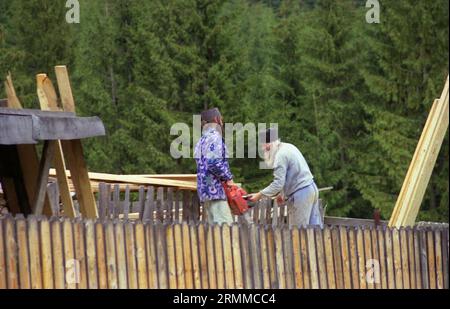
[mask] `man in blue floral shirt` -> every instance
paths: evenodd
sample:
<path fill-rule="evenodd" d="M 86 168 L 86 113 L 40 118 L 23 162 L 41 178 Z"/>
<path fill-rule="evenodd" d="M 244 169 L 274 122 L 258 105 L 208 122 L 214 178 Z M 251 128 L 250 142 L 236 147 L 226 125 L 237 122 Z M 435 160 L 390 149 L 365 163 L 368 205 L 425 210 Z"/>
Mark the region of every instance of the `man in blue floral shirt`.
<path fill-rule="evenodd" d="M 222 184 L 222 182 L 226 182 L 229 186 L 233 184 L 233 176 L 230 170 L 227 158 L 227 150 L 222 136 L 223 128 L 223 120 L 219 110 L 216 107 L 205 111 L 201 113 L 202 129 L 202 135 L 195 148 L 194 156 L 197 164 L 197 190 L 200 201 L 208 215 L 208 222 L 211 224 L 216 223 L 221 224 L 226 223 L 231 224 L 233 220 L 232 216 Z"/>

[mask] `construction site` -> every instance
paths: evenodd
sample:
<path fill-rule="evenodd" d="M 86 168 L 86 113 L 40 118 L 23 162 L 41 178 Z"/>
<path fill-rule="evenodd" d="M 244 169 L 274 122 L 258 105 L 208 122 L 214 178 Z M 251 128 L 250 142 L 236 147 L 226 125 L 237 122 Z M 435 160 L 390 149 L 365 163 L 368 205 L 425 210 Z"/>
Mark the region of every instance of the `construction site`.
<path fill-rule="evenodd" d="M 186 288 L 190 289 L 221 288 L 326 288 L 378 289 L 389 288 L 448 288 L 448 224 L 430 223 L 416 224 L 416 217 L 438 152 L 448 125 L 448 77 L 440 98 L 434 101 L 389 222 L 364 219 L 324 217 L 324 229 L 316 227 L 289 228 L 287 205 L 279 206 L 271 199 L 262 200 L 250 210 L 253 224 L 243 224 L 236 215 L 234 225 L 209 225 L 198 200 L 195 174 L 139 175 L 118 175 L 89 172 L 84 161 L 81 139 L 106 134 L 99 117 L 77 117 L 66 66 L 55 66 L 59 96 L 46 74 L 37 74 L 37 92 L 41 110 L 22 109 L 10 75 L 6 79 L 7 99 L 2 101 L 0 128 L 2 190 L 0 196 L 4 208 L 0 221 L 0 288 Z M 42 154 L 38 157 L 36 143 L 43 142 Z M 137 193 L 137 201 L 130 199 L 132 193 Z"/>
<path fill-rule="evenodd" d="M 416 2 L 401 0 L 370 1 L 246 1 L 130 1 L 114 0 L 78 1 L 10 0 L 0 4 L 0 289 L 413 289 L 449 289 L 448 158 L 449 92 L 448 62 L 448 1 Z M 190 121 L 201 113 L 199 143 L 189 141 L 187 151 L 214 150 L 215 145 L 204 142 L 211 136 L 225 149 L 223 137 L 207 125 L 224 126 L 225 119 L 231 123 L 275 123 L 280 126 L 281 140 L 264 131 L 261 160 L 272 170 L 265 172 L 251 156 L 230 160 L 222 158 L 216 167 L 210 157 L 181 158 L 172 156 L 172 124 L 183 121 L 190 134 Z M 217 221 L 213 212 L 220 203 L 228 213 L 228 220 Z M 314 200 L 299 200 L 305 187 L 314 190 Z"/>

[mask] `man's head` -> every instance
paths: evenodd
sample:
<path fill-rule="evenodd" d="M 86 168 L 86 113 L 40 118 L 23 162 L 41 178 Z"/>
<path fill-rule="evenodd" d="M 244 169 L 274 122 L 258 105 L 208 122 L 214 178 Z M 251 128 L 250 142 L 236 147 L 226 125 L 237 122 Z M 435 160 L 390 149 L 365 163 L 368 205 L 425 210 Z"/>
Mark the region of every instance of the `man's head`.
<path fill-rule="evenodd" d="M 201 114 L 201 119 L 202 127 L 206 125 L 207 124 L 217 124 L 218 128 L 222 129 L 224 123 L 223 122 L 223 118 L 218 108 L 210 108 L 212 109 L 204 110 Z"/>
<path fill-rule="evenodd" d="M 267 167 L 272 168 L 273 168 L 274 160 L 280 146 L 280 140 L 278 136 L 278 130 L 275 128 L 270 128 L 268 129 L 260 132 L 259 135 L 259 140 L 262 145 L 262 146 L 264 153 L 264 160 L 266 164 Z"/>
<path fill-rule="evenodd" d="M 261 144 L 264 151 L 269 151 L 274 142 L 279 141 L 278 132 L 279 131 L 275 128 L 273 127 L 259 133 L 259 140 Z"/>

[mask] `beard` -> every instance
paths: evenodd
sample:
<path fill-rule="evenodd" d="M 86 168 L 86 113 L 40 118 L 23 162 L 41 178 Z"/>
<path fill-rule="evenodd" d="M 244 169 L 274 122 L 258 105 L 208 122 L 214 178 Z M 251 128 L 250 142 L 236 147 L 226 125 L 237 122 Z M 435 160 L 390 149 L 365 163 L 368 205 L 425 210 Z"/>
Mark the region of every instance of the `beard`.
<path fill-rule="evenodd" d="M 264 161 L 267 167 L 272 168 L 274 167 L 274 163 L 276 155 L 281 145 L 280 139 L 271 143 L 270 148 L 267 152 L 265 149 L 264 154 Z"/>

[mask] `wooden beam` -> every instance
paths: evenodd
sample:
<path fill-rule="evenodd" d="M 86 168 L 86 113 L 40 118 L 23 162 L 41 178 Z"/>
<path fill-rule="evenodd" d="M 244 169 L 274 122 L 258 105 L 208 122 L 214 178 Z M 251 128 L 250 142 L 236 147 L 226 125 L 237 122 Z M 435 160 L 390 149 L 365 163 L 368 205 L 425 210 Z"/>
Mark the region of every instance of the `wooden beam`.
<path fill-rule="evenodd" d="M 63 141 L 62 145 L 76 190 L 77 197 L 80 204 L 82 214 L 89 218 L 98 218 L 98 211 L 88 175 L 88 170 L 84 158 L 81 140 L 77 139 L 75 140 Z M 75 113 L 75 105 L 70 84 L 67 68 L 64 66 L 56 66 L 55 71 L 57 79 L 58 87 L 62 105 L 64 111 Z"/>
<path fill-rule="evenodd" d="M 66 167 L 62 147 L 60 140 L 55 140 L 53 163 L 55 167 L 58 187 L 64 211 L 64 215 L 73 218 L 76 216 L 75 208 L 70 194 L 69 183 L 66 173 Z M 42 110 L 49 111 L 58 111 L 59 109 L 57 103 L 57 96 L 51 81 L 46 74 L 38 74 L 36 78 L 37 80 L 37 92 L 40 104 Z"/>
<path fill-rule="evenodd" d="M 23 145 L 17 145 L 17 149 L 21 167 L 23 175 L 23 179 L 25 186 L 30 205 L 32 205 L 36 190 L 35 183 L 38 178 L 38 173 L 39 163 L 35 145 L 25 144 Z M 6 77 L 5 86 L 8 102 L 8 108 L 13 109 L 22 109 L 22 106 L 16 94 L 12 80 L 10 72 Z M 51 215 L 51 209 L 49 200 L 47 195 L 44 201 L 44 213 L 47 215 Z"/>
<path fill-rule="evenodd" d="M 62 105 L 64 111 L 73 112 L 75 113 L 75 104 L 70 83 L 67 67 L 64 65 L 55 66 L 55 71 Z"/>
<path fill-rule="evenodd" d="M 416 219 L 434 166 L 448 126 L 449 120 L 449 108 L 448 104 L 449 86 L 449 79 L 447 75 L 447 80 L 439 100 L 435 100 L 431 109 L 420 138 L 403 184 L 392 215 L 388 225 L 397 227 L 413 225 Z"/>
<path fill-rule="evenodd" d="M 37 190 L 34 197 L 33 202 L 32 208 L 35 215 L 41 215 L 43 211 L 44 205 L 44 201 L 47 191 L 48 177 L 48 173 L 50 168 L 50 164 L 53 158 L 55 150 L 55 141 L 45 141 L 43 151 L 39 168 L 39 173 L 37 186 Z"/>
<path fill-rule="evenodd" d="M 185 181 L 168 179 L 158 178 L 143 177 L 134 175 L 117 175 L 113 174 L 101 173 L 89 172 L 88 175 L 91 181 L 93 180 L 105 182 L 133 184 L 150 185 L 164 186 L 177 187 L 181 187 L 196 190 L 196 181 Z M 50 169 L 50 175 L 55 175 L 55 171 Z M 68 176 L 71 177 L 71 174 L 67 172 Z"/>
<path fill-rule="evenodd" d="M 6 77 L 5 85 L 5 89 L 7 96 L 8 103 L 8 107 L 17 109 L 21 109 L 23 107 L 22 106 L 16 94 L 14 86 L 12 80 L 11 73 L 9 73 Z"/>

